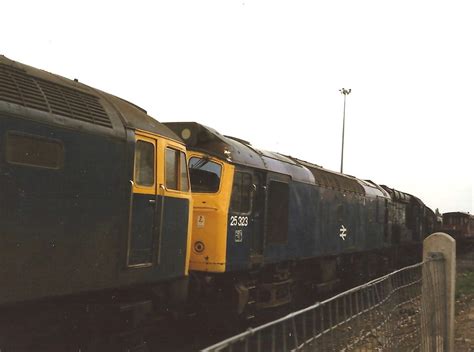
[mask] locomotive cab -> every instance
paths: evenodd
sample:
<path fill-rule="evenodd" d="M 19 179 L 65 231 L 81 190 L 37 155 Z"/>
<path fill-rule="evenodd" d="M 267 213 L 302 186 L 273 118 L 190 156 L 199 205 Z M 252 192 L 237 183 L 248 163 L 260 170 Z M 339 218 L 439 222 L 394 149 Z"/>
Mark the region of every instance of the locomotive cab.
<path fill-rule="evenodd" d="M 248 269 L 252 264 L 263 264 L 263 231 L 265 210 L 264 206 L 267 188 L 264 174 L 256 171 L 231 164 L 203 153 L 189 152 L 189 166 L 194 206 L 193 210 L 192 241 L 192 249 L 189 269 L 208 272 L 219 272 Z M 274 222 L 278 223 L 279 216 L 275 214 Z M 282 203 L 275 200 L 270 203 L 276 205 Z"/>

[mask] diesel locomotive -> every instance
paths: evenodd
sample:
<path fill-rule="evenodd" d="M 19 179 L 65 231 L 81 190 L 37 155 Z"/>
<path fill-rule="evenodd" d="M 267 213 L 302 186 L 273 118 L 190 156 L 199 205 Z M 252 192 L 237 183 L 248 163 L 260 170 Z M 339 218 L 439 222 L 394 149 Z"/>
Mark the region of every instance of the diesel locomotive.
<path fill-rule="evenodd" d="M 0 342 L 5 340 L 13 315 L 5 314 L 17 306 L 27 307 L 28 322 L 41 315 L 50 307 L 56 316 L 61 308 L 72 307 L 85 317 L 96 309 L 100 311 L 96 316 L 105 316 L 104 307 L 117 313 L 115 321 L 126 314 L 126 322 L 137 322 L 139 317 L 151 312 L 171 311 L 182 306 L 187 294 L 191 214 L 192 206 L 185 145 L 171 130 L 146 114 L 144 110 L 122 99 L 80 83 L 8 59 L 0 55 L 0 241 L 1 255 L 0 276 L 2 284 L 0 295 Z"/>
<path fill-rule="evenodd" d="M 266 311 L 327 293 L 336 288 L 354 283 L 359 276 L 373 277 L 392 267 L 402 265 L 420 257 L 420 244 L 424 237 L 433 231 L 435 214 L 419 199 L 408 194 L 370 181 L 331 171 L 314 164 L 277 153 L 259 150 L 246 141 L 237 138 L 225 136 L 210 128 L 193 122 L 165 124 L 185 141 L 189 154 L 189 166 L 194 205 L 192 224 L 192 241 L 190 261 L 192 297 L 200 297 L 199 302 L 206 302 L 207 310 L 233 312 L 240 317 L 251 319 L 260 311 Z"/>

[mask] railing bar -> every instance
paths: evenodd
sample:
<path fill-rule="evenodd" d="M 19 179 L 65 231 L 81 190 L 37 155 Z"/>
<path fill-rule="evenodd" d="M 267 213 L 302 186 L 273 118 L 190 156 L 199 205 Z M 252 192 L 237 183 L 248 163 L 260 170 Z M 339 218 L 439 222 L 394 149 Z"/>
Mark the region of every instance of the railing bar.
<path fill-rule="evenodd" d="M 375 298 L 375 286 L 377 285 L 373 285 L 373 287 L 372 285 L 368 291 L 369 300 L 369 304 L 373 307 L 371 313 L 372 331 L 375 336 L 377 336 L 376 332 L 378 331 L 379 326 L 375 325 L 377 324 L 378 313 L 377 308 L 378 310 L 378 304 L 376 307 Z"/>
<path fill-rule="evenodd" d="M 306 324 L 307 324 L 306 314 L 303 314 L 302 316 L 303 332 L 302 330 L 303 336 L 303 341 L 306 341 L 307 339 L 307 328 Z"/>
<path fill-rule="evenodd" d="M 275 342 L 276 336 L 275 336 L 276 334 L 275 329 L 276 331 L 276 326 L 272 326 L 272 338 L 271 345 L 272 349 L 271 347 L 272 352 L 275 352 L 276 340 Z"/>
<path fill-rule="evenodd" d="M 343 324 L 347 324 L 347 326 L 345 331 L 349 331 L 349 336 L 353 337 L 352 336 L 353 334 L 353 330 L 351 326 L 346 323 L 348 323 L 352 317 L 352 295 L 347 295 L 344 299 L 344 317 Z"/>
<path fill-rule="evenodd" d="M 360 326 L 360 317 L 358 311 L 359 313 L 359 293 L 357 290 L 355 293 L 355 307 L 357 314 L 355 315 L 356 321 L 356 335 L 359 336 L 360 334 L 361 327 Z"/>
<path fill-rule="evenodd" d="M 321 330 L 320 328 L 321 333 L 318 336 L 318 337 L 321 336 L 321 339 L 322 351 L 325 351 L 325 339 L 323 335 L 324 333 L 324 306 L 321 306 L 320 310 L 321 324 Z"/>
<path fill-rule="evenodd" d="M 329 333 L 329 338 L 331 349 L 333 346 L 333 333 L 332 333 L 334 328 L 333 323 L 332 314 L 333 308 L 332 310 L 332 305 L 334 301 L 330 301 L 328 306 L 329 308 L 328 312 L 329 312 Z"/>
<path fill-rule="evenodd" d="M 364 290 L 366 291 L 363 291 L 363 297 L 364 301 L 363 301 L 367 307 L 367 309 L 366 309 L 370 320 L 371 318 L 371 314 L 372 308 L 369 301 L 368 296 L 369 295 L 368 290 Z"/>
<path fill-rule="evenodd" d="M 298 346 L 298 333 L 297 333 L 295 317 L 293 317 L 292 322 L 293 333 L 294 337 L 293 336 L 294 340 L 294 343 L 295 347 Z"/>
<path fill-rule="evenodd" d="M 385 282 L 380 282 L 380 283 L 374 286 L 374 291 L 375 301 L 377 302 L 381 302 L 383 294 L 379 291 L 383 290 L 383 283 Z M 386 333 L 384 330 L 383 332 L 384 325 L 379 325 L 378 329 L 380 330 L 378 331 L 383 331 L 380 336 L 379 340 L 383 341 L 383 343 L 385 343 Z M 377 303 L 381 305 L 377 308 L 377 314 L 380 318 L 384 316 L 383 312 L 384 312 L 385 305 L 379 303 Z"/>
<path fill-rule="evenodd" d="M 262 350 L 262 345 L 261 347 L 262 342 L 262 338 L 261 336 L 262 332 L 258 332 L 257 335 L 257 352 L 261 352 Z"/>

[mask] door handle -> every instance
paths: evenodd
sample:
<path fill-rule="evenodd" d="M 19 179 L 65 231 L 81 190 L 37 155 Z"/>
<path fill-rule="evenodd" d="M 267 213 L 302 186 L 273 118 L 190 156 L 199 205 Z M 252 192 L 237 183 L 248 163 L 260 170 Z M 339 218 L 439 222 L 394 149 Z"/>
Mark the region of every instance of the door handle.
<path fill-rule="evenodd" d="M 151 204 L 156 204 L 156 200 L 154 199 L 150 199 L 149 202 Z"/>

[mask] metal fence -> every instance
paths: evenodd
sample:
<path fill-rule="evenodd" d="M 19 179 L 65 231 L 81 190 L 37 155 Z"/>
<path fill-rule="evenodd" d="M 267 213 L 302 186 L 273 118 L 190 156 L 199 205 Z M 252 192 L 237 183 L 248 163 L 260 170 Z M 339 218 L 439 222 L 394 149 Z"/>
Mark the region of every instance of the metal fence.
<path fill-rule="evenodd" d="M 447 326 L 446 321 L 445 260 L 440 253 L 430 253 L 422 263 L 406 267 L 374 280 L 277 320 L 247 331 L 205 349 L 202 351 L 227 351 L 231 352 L 244 351 L 349 351 L 448 351 L 446 337 Z"/>

